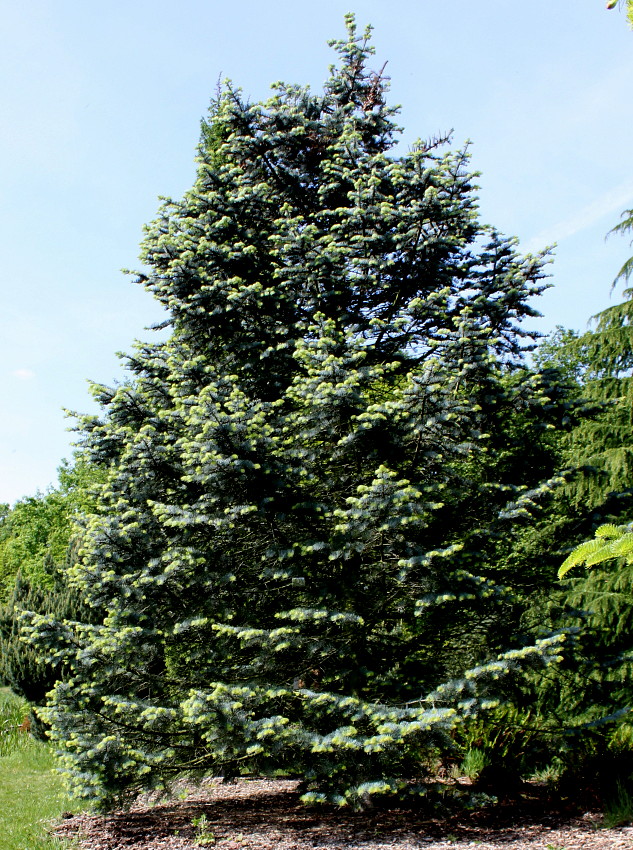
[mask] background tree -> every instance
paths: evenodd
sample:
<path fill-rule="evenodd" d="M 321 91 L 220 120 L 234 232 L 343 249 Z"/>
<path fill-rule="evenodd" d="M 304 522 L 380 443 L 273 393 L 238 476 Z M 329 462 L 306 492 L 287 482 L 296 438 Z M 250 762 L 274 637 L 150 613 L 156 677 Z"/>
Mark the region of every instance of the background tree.
<path fill-rule="evenodd" d="M 633 446 L 632 442 L 633 392 L 631 373 L 633 343 L 631 290 L 625 290 L 625 300 L 597 314 L 595 328 L 569 344 L 570 354 L 584 360 L 583 394 L 597 407 L 598 415 L 585 419 L 572 432 L 567 456 L 573 463 L 582 465 L 582 474 L 575 477 L 572 488 L 576 509 L 583 504 L 591 509 L 593 525 L 583 536 L 595 530 L 594 539 L 580 544 L 569 555 L 558 572 L 565 580 L 564 589 L 558 600 L 560 622 L 566 621 L 579 629 L 575 652 L 557 673 L 548 675 L 538 689 L 544 708 L 558 701 L 567 726 L 583 733 L 589 728 L 587 759 L 579 768 L 594 776 L 601 775 L 606 789 L 614 794 L 616 780 L 631 789 L 629 764 L 633 741 L 631 672 L 633 611 L 631 592 L 633 580 L 630 525 L 616 525 L 630 519 L 633 484 Z M 631 218 L 629 210 L 614 231 L 631 231 Z M 615 281 L 631 276 L 631 261 L 626 261 Z M 582 565 L 592 568 L 578 575 L 569 571 Z"/>
<path fill-rule="evenodd" d="M 101 475 L 95 466 L 76 455 L 73 463 L 64 463 L 58 471 L 59 484 L 45 493 L 23 499 L 7 510 L 0 524 L 0 567 L 4 586 L 2 603 L 0 607 L 0 682 L 35 705 L 43 705 L 46 695 L 64 672 L 61 664 L 48 662 L 20 639 L 19 617 L 24 609 L 61 619 L 79 619 L 90 621 L 95 615 L 83 604 L 78 591 L 67 584 L 65 577 L 67 569 L 75 562 L 81 533 L 79 522 L 95 509 L 95 494 Z"/>
<path fill-rule="evenodd" d="M 18 695 L 23 697 L 33 706 L 43 706 L 47 694 L 65 673 L 63 663 L 50 662 L 20 638 L 20 616 L 24 610 L 34 611 L 57 620 L 79 620 L 90 622 L 95 614 L 84 604 L 76 588 L 69 587 L 65 580 L 65 570 L 55 565 L 49 554 L 45 559 L 43 570 L 49 579 L 45 585 L 22 577 L 21 572 L 16 575 L 11 595 L 0 611 L 0 681 Z M 66 568 L 73 562 L 75 551 L 73 546 L 68 548 Z M 33 713 L 32 729 L 37 718 Z"/>
<path fill-rule="evenodd" d="M 533 724 L 550 737 L 550 753 L 558 751 L 559 765 L 565 764 L 578 792 L 582 782 L 588 788 L 599 774 L 604 793 L 615 793 L 615 780 L 627 784 L 630 778 L 628 766 L 633 741 L 631 675 L 631 565 L 626 555 L 630 540 L 624 526 L 613 525 L 629 519 L 633 481 L 631 461 L 631 350 L 631 293 L 627 289 L 625 301 L 608 308 L 594 318 L 595 326 L 583 335 L 560 328 L 540 346 L 535 358 L 538 368 L 557 371 L 568 386 L 568 398 L 572 401 L 571 426 L 556 433 L 560 469 L 567 468 L 567 484 L 555 492 L 541 521 L 513 550 L 515 556 L 532 558 L 540 546 L 544 571 L 551 576 L 552 559 L 565 562 L 557 574 L 566 581 L 557 589 L 542 584 L 536 587 L 522 614 L 525 628 L 536 635 L 563 628 L 571 636 L 564 661 L 536 677 L 527 675 L 511 698 L 515 705 L 529 705 Z M 617 556 L 620 562 L 587 572 L 568 571 L 584 563 L 598 566 Z M 618 277 L 627 277 L 626 263 Z M 595 540 L 580 543 L 595 532 Z"/>
<path fill-rule="evenodd" d="M 425 764 L 455 725 L 494 702 L 485 689 L 513 665 L 557 657 L 557 636 L 511 650 L 498 645 L 496 605 L 507 597 L 494 555 L 536 496 L 552 413 L 545 389 L 526 374 L 522 351 L 531 339 L 518 323 L 534 313 L 527 300 L 542 290 L 542 257 L 519 257 L 514 242 L 479 224 L 466 152 L 443 152 L 443 140 L 417 144 L 407 155 L 394 152 L 397 130 L 381 73 L 369 68 L 373 50 L 348 16 L 348 39 L 333 43 L 341 59 L 321 93 L 279 83 L 267 104 L 250 104 L 228 83 L 213 103 L 203 134 L 196 183 L 180 202 L 168 202 L 147 232 L 142 257 L 152 273 L 140 279 L 168 310 L 173 333 L 165 343 L 141 345 L 129 359 L 130 381 L 114 389 L 95 387 L 104 414 L 83 419 L 85 452 L 108 476 L 71 575 L 90 606 L 107 611 L 100 624 L 74 623 L 34 614 L 27 629 L 38 648 L 73 670 L 57 687 L 47 716 L 74 791 L 106 805 L 118 796 L 186 772 L 235 774 L 292 771 L 303 776 L 305 799 L 358 803 L 371 793 L 397 793 L 425 778 Z M 516 460 L 522 420 L 539 436 Z M 478 622 L 482 637 L 466 644 L 462 637 Z"/>
<path fill-rule="evenodd" d="M 604 505 L 603 517 L 610 514 L 617 517 L 629 508 L 633 484 L 633 444 L 632 440 L 633 390 L 630 373 L 633 362 L 633 330 L 631 326 L 633 302 L 627 297 L 625 301 L 607 308 L 595 317 L 595 328 L 582 335 L 570 345 L 570 353 L 585 364 L 582 386 L 582 392 L 589 406 L 596 414 L 585 418 L 571 434 L 567 450 L 568 464 L 583 468 L 583 475 L 577 476 L 573 484 L 575 504 L 593 507 Z"/>
<path fill-rule="evenodd" d="M 100 474 L 96 466 L 90 465 L 78 455 L 71 463 L 65 462 L 58 470 L 59 484 L 45 492 L 19 500 L 12 507 L 6 506 L 0 519 L 0 567 L 1 599 L 7 600 L 11 596 L 16 576 L 20 573 L 23 581 L 50 587 L 52 583 L 52 572 L 46 566 L 47 561 L 62 566 L 79 518 L 94 509 L 94 488 L 98 485 Z"/>
<path fill-rule="evenodd" d="M 546 625 L 549 614 L 551 626 L 568 629 L 571 639 L 563 662 L 531 680 L 528 699 L 532 707 L 534 721 L 551 734 L 550 753 L 558 752 L 558 764 L 567 768 L 563 780 L 576 796 L 601 797 L 603 801 L 614 800 L 625 791 L 632 792 L 630 763 L 633 746 L 633 691 L 631 684 L 633 649 L 631 638 L 633 623 L 631 588 L 633 580 L 631 527 L 605 524 L 597 529 L 594 539 L 578 545 L 565 560 L 559 570 L 562 586 L 540 609 L 540 623 Z"/>

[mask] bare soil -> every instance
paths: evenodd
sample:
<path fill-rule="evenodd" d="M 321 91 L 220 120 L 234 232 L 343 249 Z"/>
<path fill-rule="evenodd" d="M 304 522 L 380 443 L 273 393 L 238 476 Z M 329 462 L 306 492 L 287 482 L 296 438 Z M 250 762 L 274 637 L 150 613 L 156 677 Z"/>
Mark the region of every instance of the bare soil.
<path fill-rule="evenodd" d="M 69 815 L 54 829 L 57 836 L 76 839 L 78 850 L 192 850 L 206 846 L 220 850 L 400 850 L 464 850 L 471 847 L 480 850 L 633 850 L 633 825 L 602 830 L 598 813 L 576 811 L 571 804 L 554 803 L 543 788 L 529 786 L 511 799 L 477 812 L 450 815 L 441 819 L 420 808 L 372 809 L 358 813 L 336 808 L 307 807 L 300 802 L 295 781 L 241 780 L 233 784 L 210 780 L 195 788 L 183 786 L 175 799 L 156 803 L 142 797 L 127 811 L 116 811 L 106 816 Z"/>

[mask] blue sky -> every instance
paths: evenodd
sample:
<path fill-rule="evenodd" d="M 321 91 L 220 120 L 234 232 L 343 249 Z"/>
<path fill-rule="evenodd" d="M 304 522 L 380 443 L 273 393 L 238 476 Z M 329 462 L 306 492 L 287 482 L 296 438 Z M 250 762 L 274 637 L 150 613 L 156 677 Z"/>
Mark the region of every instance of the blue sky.
<path fill-rule="evenodd" d="M 477 0 L 322 1 L 318 3 L 191 0 L 113 0 L 103 5 L 71 0 L 1 0 L 0 56 L 2 129 L 0 136 L 1 345 L 0 500 L 10 502 L 53 484 L 61 458 L 70 456 L 73 436 L 62 410 L 92 411 L 87 378 L 110 384 L 123 376 L 115 352 L 129 350 L 132 340 L 152 336 L 146 327 L 161 318 L 156 304 L 119 269 L 136 267 L 143 225 L 154 217 L 160 195 L 178 197 L 192 184 L 199 124 L 219 77 L 230 77 L 253 101 L 267 97 L 270 83 L 281 79 L 320 87 L 333 57 L 326 40 L 343 35 L 343 13 L 355 11 L 359 24 L 373 23 L 377 69 L 388 59 L 392 102 L 402 104 L 403 145 L 453 128 L 456 147 L 471 139 L 473 168 L 482 172 L 479 182 L 482 219 L 519 238 L 525 251 L 558 242 L 550 289 L 537 306 L 544 315 L 533 326 L 546 332 L 558 324 L 583 329 L 589 317 L 619 297 L 610 293 L 612 278 L 631 250 L 623 237 L 604 238 L 624 208 L 633 207 L 632 124 L 633 36 L 620 11 L 605 11 L 603 0 Z"/>

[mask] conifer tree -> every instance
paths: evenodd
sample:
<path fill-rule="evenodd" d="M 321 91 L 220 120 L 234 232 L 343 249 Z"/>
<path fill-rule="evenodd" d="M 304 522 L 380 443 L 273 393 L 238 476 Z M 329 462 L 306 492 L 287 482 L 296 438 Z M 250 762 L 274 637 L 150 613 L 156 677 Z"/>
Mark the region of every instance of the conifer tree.
<path fill-rule="evenodd" d="M 588 768 L 590 777 L 599 768 L 619 778 L 617 762 L 622 756 L 628 765 L 633 739 L 631 673 L 631 585 L 632 575 L 630 525 L 617 525 L 630 519 L 633 490 L 633 446 L 631 435 L 633 408 L 633 387 L 631 377 L 633 342 L 631 323 L 633 317 L 632 290 L 625 290 L 625 300 L 594 316 L 595 327 L 582 335 L 559 328 L 548 343 L 542 345 L 537 358 L 541 366 L 555 366 L 572 386 L 571 396 L 583 411 L 568 434 L 561 434 L 561 465 L 571 468 L 572 475 L 557 493 L 539 536 L 547 558 L 558 555 L 562 587 L 542 593 L 525 616 L 544 628 L 565 628 L 573 638 L 568 644 L 564 663 L 529 681 L 529 699 L 542 726 L 561 733 L 561 756 L 578 770 L 584 759 L 594 760 Z M 630 264 L 626 262 L 615 281 L 629 276 Z M 630 230 L 630 215 L 615 230 Z"/>
<path fill-rule="evenodd" d="M 631 587 L 633 580 L 633 537 L 630 524 L 621 526 L 605 524 L 597 529 L 594 538 L 576 546 L 559 568 L 559 577 L 564 581 L 559 589 L 553 588 L 538 608 L 538 621 L 542 631 L 551 617 L 550 628 L 564 628 L 570 634 L 562 663 L 543 672 L 539 676 L 529 675 L 523 683 L 523 696 L 533 709 L 533 724 L 550 734 L 550 757 L 556 755 L 565 768 L 577 794 L 590 787 L 607 797 L 615 793 L 617 782 L 630 789 L 630 764 L 633 747 L 633 690 L 631 683 L 633 652 L 631 641 L 633 614 Z"/>
<path fill-rule="evenodd" d="M 575 510 L 604 509 L 616 517 L 628 508 L 633 490 L 633 446 L 632 442 L 633 390 L 631 371 L 633 364 L 633 289 L 624 289 L 624 301 L 605 309 L 591 318 L 595 326 L 583 334 L 558 326 L 550 338 L 541 342 L 534 358 L 539 369 L 556 368 L 571 391 L 571 396 L 585 400 L 585 410 L 565 443 L 563 464 L 583 471 L 566 490 Z M 622 220 L 606 234 L 633 234 L 633 210 L 625 210 L 621 216 Z M 612 289 L 621 281 L 628 281 L 633 273 L 633 257 L 626 260 L 615 277 Z"/>
<path fill-rule="evenodd" d="M 621 217 L 621 221 L 611 229 L 607 235 L 614 233 L 622 233 L 633 234 L 633 209 L 623 210 Z M 633 273 L 633 257 L 626 260 L 617 275 L 614 281 L 614 286 L 621 280 L 628 281 Z M 631 6 L 631 22 L 633 27 L 633 3 Z M 633 241 L 629 244 L 633 244 Z"/>
<path fill-rule="evenodd" d="M 633 385 L 630 375 L 633 364 L 633 303 L 630 290 L 625 290 L 625 301 L 607 308 L 595 316 L 596 327 L 566 344 L 570 354 L 582 367 L 582 391 L 589 414 L 571 432 L 566 454 L 568 464 L 581 469 L 583 474 L 576 477 L 570 490 L 576 507 L 603 509 L 616 518 L 629 508 L 633 491 Z"/>
<path fill-rule="evenodd" d="M 57 685 L 47 716 L 74 791 L 105 805 L 124 793 L 161 784 L 184 772 L 230 776 L 285 771 L 302 776 L 306 799 L 357 803 L 373 792 L 395 792 L 424 777 L 425 758 L 456 724 L 491 702 L 485 687 L 514 665 L 557 657 L 559 637 L 502 652 L 493 633 L 472 646 L 463 636 L 504 598 L 490 553 L 534 497 L 535 471 L 519 481 L 508 451 L 495 454 L 502 418 L 522 408 L 545 428 L 547 397 L 528 376 L 513 378 L 529 338 L 518 323 L 535 312 L 527 300 L 543 288 L 542 257 L 519 257 L 514 242 L 479 224 L 466 152 L 444 152 L 444 140 L 416 144 L 408 154 L 396 151 L 398 132 L 382 73 L 371 69 L 373 49 L 349 16 L 347 40 L 332 43 L 340 57 L 320 95 L 300 86 L 277 84 L 269 102 L 252 104 L 226 83 L 203 126 L 196 183 L 180 202 L 167 202 L 145 236 L 142 258 L 151 271 L 139 278 L 167 309 L 171 335 L 165 343 L 139 345 L 128 360 L 130 378 L 117 388 L 95 387 L 103 415 L 83 420 L 85 451 L 108 474 L 98 514 L 91 519 L 73 578 L 90 603 L 108 612 L 98 626 L 32 615 L 26 629 L 40 649 L 70 665 L 73 675 Z"/>
<path fill-rule="evenodd" d="M 624 289 L 624 301 L 607 308 L 592 318 L 596 326 L 576 339 L 568 337 L 560 349 L 576 362 L 582 386 L 582 392 L 594 414 L 588 417 L 572 432 L 568 452 L 568 460 L 572 465 L 584 467 L 585 474 L 576 480 L 575 489 L 576 502 L 595 507 L 609 500 L 619 499 L 622 503 L 618 511 L 617 504 L 610 507 L 617 515 L 630 506 L 630 498 L 633 493 L 633 384 L 630 377 L 633 364 L 633 289 Z M 622 220 L 609 233 L 630 233 L 633 229 L 633 211 L 627 209 L 622 215 Z M 625 262 L 615 278 L 613 287 L 621 280 L 627 281 L 633 272 L 633 257 Z"/>
<path fill-rule="evenodd" d="M 98 614 L 84 604 L 77 588 L 68 585 L 65 577 L 68 570 L 75 562 L 81 533 L 79 524 L 95 507 L 95 492 L 99 487 L 100 471 L 77 455 L 72 463 L 64 462 L 58 470 L 58 484 L 45 492 L 19 500 L 6 513 L 0 521 L 0 575 L 4 586 L 3 602 L 0 606 L 0 682 L 34 705 L 43 705 L 46 694 L 63 674 L 63 665 L 57 662 L 49 663 L 20 638 L 20 614 L 25 609 L 48 615 L 58 620 L 93 620 Z"/>
<path fill-rule="evenodd" d="M 49 554 L 44 560 L 43 571 L 50 578 L 46 586 L 17 574 L 9 600 L 0 609 L 0 682 L 24 698 L 33 706 L 42 706 L 45 702 L 46 695 L 64 674 L 62 659 L 50 662 L 20 638 L 20 614 L 26 610 L 49 616 L 57 620 L 79 620 L 90 621 L 94 619 L 94 612 L 84 604 L 76 589 L 67 585 L 65 581 L 65 572 L 61 565 L 55 564 Z M 70 544 L 66 559 L 71 563 L 77 546 Z"/>

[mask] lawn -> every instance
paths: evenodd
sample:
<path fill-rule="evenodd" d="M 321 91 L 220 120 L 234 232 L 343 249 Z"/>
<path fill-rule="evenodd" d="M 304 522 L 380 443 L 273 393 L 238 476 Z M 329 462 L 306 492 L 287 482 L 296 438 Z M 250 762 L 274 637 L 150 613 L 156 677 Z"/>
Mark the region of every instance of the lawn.
<path fill-rule="evenodd" d="M 49 747 L 43 742 L 35 740 L 26 732 L 18 729 L 28 710 L 26 705 L 5 689 L 0 691 L 0 834 L 2 838 L 2 850 L 58 850 L 68 846 L 47 835 L 46 822 L 59 816 L 64 811 L 73 808 L 64 791 L 61 779 L 54 771 L 54 759 Z"/>

